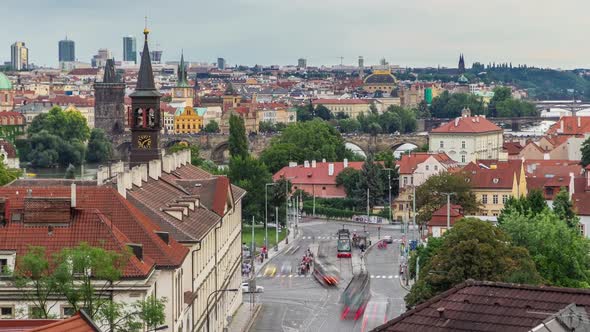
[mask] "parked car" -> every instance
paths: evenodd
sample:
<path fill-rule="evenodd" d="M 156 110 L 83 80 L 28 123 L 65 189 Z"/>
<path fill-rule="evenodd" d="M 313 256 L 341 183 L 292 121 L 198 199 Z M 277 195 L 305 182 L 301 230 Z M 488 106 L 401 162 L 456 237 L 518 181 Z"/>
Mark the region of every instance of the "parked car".
<path fill-rule="evenodd" d="M 247 282 L 246 283 L 242 283 L 242 285 L 241 285 L 243 293 L 249 293 L 249 286 Z M 263 293 L 264 291 L 264 287 L 259 285 L 256 285 L 256 293 Z"/>
<path fill-rule="evenodd" d="M 383 240 L 387 243 L 391 243 L 389 244 L 393 243 L 393 240 L 391 235 L 387 235 L 383 237 Z"/>

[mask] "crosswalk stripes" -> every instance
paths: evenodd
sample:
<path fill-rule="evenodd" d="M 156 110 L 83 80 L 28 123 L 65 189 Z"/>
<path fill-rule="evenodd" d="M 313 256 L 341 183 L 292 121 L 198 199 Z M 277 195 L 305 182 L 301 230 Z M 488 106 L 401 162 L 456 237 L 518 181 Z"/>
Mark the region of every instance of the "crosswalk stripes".
<path fill-rule="evenodd" d="M 304 275 L 296 274 L 279 274 L 272 276 L 264 276 L 263 274 L 259 274 L 258 273 L 257 278 L 268 278 L 266 279 L 275 278 L 309 278 L 313 275 L 309 274 Z"/>
<path fill-rule="evenodd" d="M 301 239 L 304 240 L 335 240 L 338 238 L 335 236 L 327 236 L 323 235 L 325 236 L 302 236 Z M 392 239 L 392 242 L 397 243 L 401 243 L 402 241 L 402 239 Z"/>
<path fill-rule="evenodd" d="M 373 279 L 390 279 L 399 278 L 399 275 L 370 275 L 370 278 Z"/>

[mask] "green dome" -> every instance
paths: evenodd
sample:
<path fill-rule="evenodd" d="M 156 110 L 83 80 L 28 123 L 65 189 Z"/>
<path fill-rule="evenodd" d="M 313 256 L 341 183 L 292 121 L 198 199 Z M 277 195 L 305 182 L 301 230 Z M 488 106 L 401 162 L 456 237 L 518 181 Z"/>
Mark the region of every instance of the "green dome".
<path fill-rule="evenodd" d="M 10 81 L 6 75 L 0 72 L 0 90 L 12 90 L 13 88 L 11 81 Z"/>

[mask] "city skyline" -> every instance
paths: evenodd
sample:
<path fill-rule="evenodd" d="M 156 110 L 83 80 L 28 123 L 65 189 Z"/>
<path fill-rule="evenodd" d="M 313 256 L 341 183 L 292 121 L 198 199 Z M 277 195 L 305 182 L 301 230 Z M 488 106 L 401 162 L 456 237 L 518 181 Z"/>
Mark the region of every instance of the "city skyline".
<path fill-rule="evenodd" d="M 177 61 L 183 48 L 187 61 L 214 63 L 219 56 L 225 58 L 229 66 L 263 64 L 296 65 L 299 58 L 306 58 L 309 66 L 339 64 L 342 55 L 344 64 L 356 65 L 358 56 L 363 55 L 366 65 L 376 64 L 384 57 L 389 63 L 404 66 L 439 66 L 456 67 L 459 53 L 464 53 L 468 68 L 474 62 L 508 62 L 555 68 L 590 68 L 590 48 L 584 40 L 586 27 L 584 13 L 590 10 L 590 3 L 572 0 L 557 4 L 547 1 L 524 0 L 517 3 L 502 0 L 491 3 L 478 3 L 462 0 L 409 2 L 376 0 L 366 3 L 327 0 L 321 1 L 302 0 L 287 6 L 268 0 L 229 0 L 222 3 L 197 3 L 182 0 L 174 2 L 173 8 L 181 8 L 172 15 L 164 15 L 171 5 L 149 0 L 141 2 L 119 2 L 109 0 L 99 3 L 70 1 L 32 1 L 31 5 L 41 10 L 27 12 L 21 2 L 4 4 L 7 13 L 26 13 L 28 19 L 36 25 L 22 25 L 23 15 L 6 15 L 7 26 L 19 27 L 13 33 L 0 36 L 0 58 L 2 62 L 10 60 L 10 45 L 17 41 L 24 41 L 30 49 L 30 62 L 43 66 L 58 67 L 54 50 L 65 34 L 76 43 L 77 59 L 87 63 L 99 48 L 109 48 L 117 60 L 122 60 L 121 38 L 130 34 L 139 39 L 147 14 L 153 48 L 158 44 L 164 52 L 164 61 Z"/>

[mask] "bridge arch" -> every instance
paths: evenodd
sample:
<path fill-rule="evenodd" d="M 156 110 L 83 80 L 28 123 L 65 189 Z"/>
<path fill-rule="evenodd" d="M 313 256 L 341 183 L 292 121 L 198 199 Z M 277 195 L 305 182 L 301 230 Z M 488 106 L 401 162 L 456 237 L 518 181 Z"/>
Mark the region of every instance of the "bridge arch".
<path fill-rule="evenodd" d="M 211 152 L 211 157 L 210 159 L 217 164 L 223 164 L 227 163 L 229 155 L 229 145 L 228 141 L 225 141 L 220 143 L 213 148 Z"/>
<path fill-rule="evenodd" d="M 362 156 L 366 158 L 367 156 L 367 152 L 361 147 L 357 144 L 353 142 L 347 141 L 345 141 L 345 145 L 347 149 L 351 150 L 352 152 Z"/>

